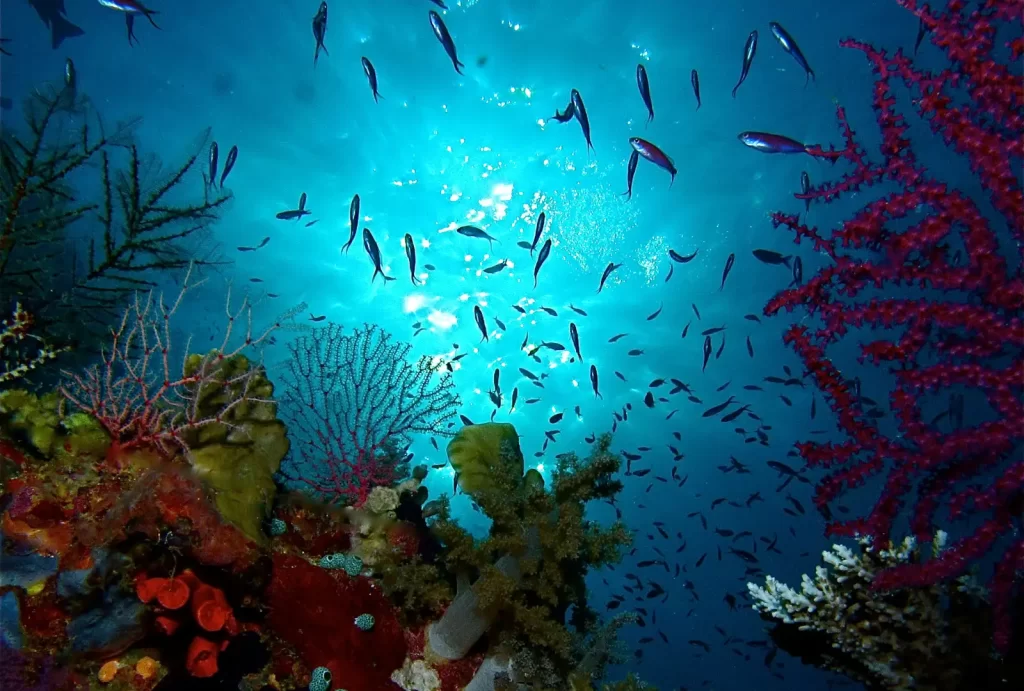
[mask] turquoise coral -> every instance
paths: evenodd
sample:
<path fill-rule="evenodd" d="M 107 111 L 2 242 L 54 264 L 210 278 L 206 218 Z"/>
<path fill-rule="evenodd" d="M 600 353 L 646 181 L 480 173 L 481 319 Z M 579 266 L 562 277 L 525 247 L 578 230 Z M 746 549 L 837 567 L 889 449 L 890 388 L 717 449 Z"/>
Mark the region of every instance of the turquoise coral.
<path fill-rule="evenodd" d="M 372 614 L 365 613 L 358 616 L 353 620 L 356 627 L 363 631 L 371 631 L 375 624 L 375 619 Z"/>

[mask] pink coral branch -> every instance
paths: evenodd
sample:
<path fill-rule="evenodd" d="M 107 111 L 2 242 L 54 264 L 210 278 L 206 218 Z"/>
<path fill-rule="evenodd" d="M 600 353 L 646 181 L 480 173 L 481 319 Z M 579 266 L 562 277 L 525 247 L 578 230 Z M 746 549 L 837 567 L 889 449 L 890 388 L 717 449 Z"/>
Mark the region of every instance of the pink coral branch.
<path fill-rule="evenodd" d="M 901 51 L 892 54 L 851 38 L 839 44 L 865 53 L 874 74 L 873 106 L 882 137 L 879 160 L 871 160 L 862 149 L 842 107 L 836 108 L 843 147 L 810 147 L 810 154 L 851 167 L 839 180 L 818 185 L 796 199 L 827 203 L 870 186 L 891 185 L 895 190 L 861 208 L 827 235 L 790 214 L 772 213 L 772 225 L 790 230 L 798 244 L 805 238 L 832 261 L 803 284 L 780 291 L 765 305 L 766 316 L 799 308 L 820 319 L 821 327 L 790 326 L 783 340 L 796 351 L 833 412 L 846 440 L 838 443 L 803 442 L 796 448 L 807 464 L 830 468 L 816 489 L 815 502 L 828 516 L 830 535 L 869 534 L 882 545 L 892 540 L 894 524 L 909 505 L 913 527 L 920 540 L 931 539 L 935 512 L 945 506 L 950 521 L 982 515 L 966 523 L 962 537 L 934 559 L 882 572 L 873 585 L 883 589 L 932 583 L 961 574 L 970 563 L 1010 543 L 995 570 L 991 591 L 995 611 L 1007 611 L 1024 555 L 1019 539 L 1010 539 L 1024 499 L 1024 280 L 1006 257 L 1024 240 L 1024 197 L 1017 174 L 1024 156 L 1024 83 L 994 57 L 999 28 L 1020 32 L 1024 4 L 1013 0 L 985 0 L 969 11 L 964 0 L 950 0 L 944 10 L 934 10 L 913 0 L 895 0 L 922 20 L 934 44 L 945 51 L 953 66 L 936 74 L 920 69 Z M 1003 222 L 998 228 L 969 196 L 935 179 L 914 155 L 905 118 L 897 109 L 893 83 L 908 87 L 916 114 L 953 150 L 965 158 Z M 861 363 L 888 367 L 894 383 L 889 400 L 899 434 L 884 435 L 864 410 L 858 390 L 828 357 L 827 349 L 853 335 L 881 330 L 886 336 L 859 345 Z M 988 405 L 975 425 L 944 430 L 923 416 L 923 404 L 943 392 L 980 391 Z M 870 482 L 880 484 L 880 496 L 868 515 L 833 521 L 827 505 L 846 491 Z M 996 644 L 1008 643 L 1008 617 L 997 620 Z M 1013 36 L 1007 45 L 1014 56 L 1024 54 L 1024 37 Z M 912 289 L 926 292 L 917 297 L 906 295 Z M 923 208 L 925 215 L 906 223 Z"/>

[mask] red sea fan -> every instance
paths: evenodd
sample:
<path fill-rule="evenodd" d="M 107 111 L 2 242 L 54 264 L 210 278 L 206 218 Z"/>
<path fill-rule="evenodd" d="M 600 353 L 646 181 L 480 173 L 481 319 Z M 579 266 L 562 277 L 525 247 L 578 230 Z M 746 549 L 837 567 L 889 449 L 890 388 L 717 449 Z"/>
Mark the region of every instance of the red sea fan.
<path fill-rule="evenodd" d="M 940 12 L 911 0 L 895 0 L 913 13 L 953 64 L 939 73 L 927 72 L 900 51 L 893 54 L 849 38 L 840 45 L 864 52 L 874 72 L 873 106 L 882 135 L 881 162 L 872 161 L 858 144 L 843 107 L 837 112 L 846 147 L 838 151 L 813 150 L 811 155 L 852 165 L 852 171 L 797 198 L 825 202 L 871 186 L 893 186 L 896 190 L 866 204 L 827 237 L 790 214 L 773 213 L 773 225 L 786 227 L 833 261 L 804 284 L 781 291 L 766 306 L 765 315 L 801 308 L 821 319 L 821 329 L 794 324 L 785 335 L 835 412 L 846 442 L 797 444 L 807 464 L 835 469 L 818 485 L 816 502 L 830 520 L 829 535 L 865 534 L 884 544 L 894 537 L 893 525 L 907 503 L 912 504 L 912 527 L 919 540 L 931 540 L 940 509 L 948 509 L 939 525 L 953 527 L 959 538 L 934 558 L 881 572 L 873 586 L 882 589 L 928 584 L 957 576 L 981 556 L 1001 553 L 990 588 L 997 625 L 995 644 L 1003 650 L 1008 646 L 1015 578 L 1024 570 L 1024 541 L 1015 529 L 1024 503 L 1024 321 L 1024 294 L 1019 249 L 1024 238 L 1024 199 L 1018 174 L 1024 154 L 1024 82 L 1007 67 L 1024 53 L 1021 25 L 1024 4 L 1016 0 L 985 0 L 969 11 L 964 0 L 953 0 Z M 860 362 L 886 366 L 895 381 L 889 400 L 899 434 L 885 435 L 865 413 L 857 390 L 827 355 L 829 347 L 873 331 L 900 335 L 860 345 Z M 914 109 L 936 135 L 969 164 L 988 199 L 978 200 L 940 181 L 917 160 L 893 89 L 896 82 L 909 89 Z M 882 494 L 868 515 L 848 521 L 832 521 L 827 504 L 849 489 L 860 486 L 881 475 Z M 947 424 L 963 416 L 952 409 L 944 429 L 924 415 L 923 407 L 941 395 L 962 396 L 978 396 L 971 417 L 982 421 L 973 426 Z M 988 201 L 996 212 L 984 213 L 978 201 Z"/>

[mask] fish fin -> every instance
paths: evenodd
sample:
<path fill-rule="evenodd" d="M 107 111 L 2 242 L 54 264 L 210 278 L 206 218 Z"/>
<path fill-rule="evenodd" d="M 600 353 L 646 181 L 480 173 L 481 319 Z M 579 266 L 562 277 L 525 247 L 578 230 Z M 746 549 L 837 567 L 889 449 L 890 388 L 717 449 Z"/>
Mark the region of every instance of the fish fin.
<path fill-rule="evenodd" d="M 144 13 L 146 17 L 154 27 L 159 30 L 162 30 L 160 26 L 157 25 L 152 17 L 152 15 L 160 13 L 154 10 L 150 10 Z"/>
<path fill-rule="evenodd" d="M 51 21 L 51 43 L 52 49 L 57 49 L 65 39 L 79 36 L 85 34 L 84 30 L 70 22 L 62 16 L 58 15 Z"/>
<path fill-rule="evenodd" d="M 457 73 L 464 76 L 464 74 L 461 70 L 460 68 L 465 66 L 464 64 L 457 60 L 455 60 L 454 65 L 455 69 Z"/>
<path fill-rule="evenodd" d="M 395 281 L 398 280 L 394 277 L 390 277 L 382 273 L 380 274 L 383 276 L 385 283 L 391 281 Z"/>

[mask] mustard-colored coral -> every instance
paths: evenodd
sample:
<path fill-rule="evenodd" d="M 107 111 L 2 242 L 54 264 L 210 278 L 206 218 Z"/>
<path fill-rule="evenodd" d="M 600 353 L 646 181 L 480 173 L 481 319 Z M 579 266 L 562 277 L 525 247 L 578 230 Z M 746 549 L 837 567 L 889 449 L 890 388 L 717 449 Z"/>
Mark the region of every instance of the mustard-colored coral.
<path fill-rule="evenodd" d="M 399 503 L 399 494 L 397 490 L 391 487 L 377 486 L 371 490 L 364 507 L 375 514 L 385 514 L 395 511 Z"/>
<path fill-rule="evenodd" d="M 196 408 L 200 416 L 214 421 L 186 432 L 184 440 L 188 450 L 188 460 L 210 490 L 219 513 L 254 541 L 262 543 L 267 539 L 261 527 L 273 503 L 276 487 L 273 478 L 289 448 L 285 425 L 277 419 L 273 396 L 274 388 L 261 367 L 255 367 L 241 354 L 219 362 L 204 380 L 199 391 L 193 393 L 197 398 Z M 218 356 L 213 353 L 205 355 L 190 355 L 185 362 L 185 375 L 190 376 L 201 368 L 209 368 Z"/>
<path fill-rule="evenodd" d="M 102 458 L 106 453 L 110 443 L 109 437 L 102 427 L 91 415 L 79 412 L 66 414 L 62 407 L 63 399 L 59 393 L 55 392 L 40 396 L 24 390 L 9 390 L 0 393 L 0 427 L 6 434 L 22 441 L 32 453 L 43 459 L 78 460 L 80 464 L 89 459 Z"/>
<path fill-rule="evenodd" d="M 505 423 L 485 423 L 463 427 L 449 443 L 447 449 L 448 458 L 459 477 L 459 486 L 470 495 L 483 490 L 493 489 L 495 464 L 499 462 L 507 463 L 511 460 L 518 458 L 517 464 L 511 468 L 517 480 L 523 476 L 523 463 L 518 434 L 513 425 Z"/>

